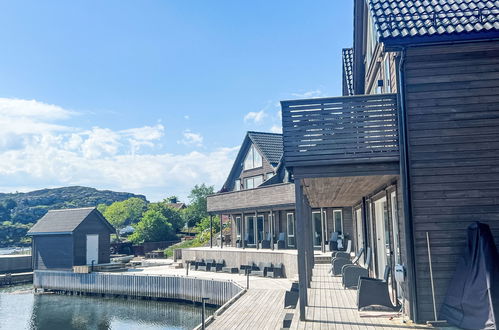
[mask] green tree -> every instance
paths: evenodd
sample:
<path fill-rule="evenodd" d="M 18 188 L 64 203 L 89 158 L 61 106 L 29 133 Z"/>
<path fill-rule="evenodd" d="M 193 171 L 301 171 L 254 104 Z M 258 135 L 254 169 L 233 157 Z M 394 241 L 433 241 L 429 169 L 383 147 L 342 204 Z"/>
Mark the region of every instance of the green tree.
<path fill-rule="evenodd" d="M 104 209 L 103 215 L 116 229 L 119 235 L 119 231 L 128 225 L 133 224 L 139 222 L 144 212 L 147 208 L 147 202 L 139 198 L 133 197 L 126 200 L 118 202 L 113 203 Z"/>
<path fill-rule="evenodd" d="M 160 212 L 167 220 L 172 226 L 172 231 L 176 232 L 180 231 L 184 225 L 184 220 L 181 215 L 179 211 L 175 209 L 170 207 L 164 202 L 160 202 L 156 203 L 150 203 L 147 210 L 154 210 Z"/>
<path fill-rule="evenodd" d="M 142 219 L 134 226 L 135 230 L 133 234 L 129 238 L 133 243 L 138 244 L 145 242 L 165 241 L 172 240 L 176 237 L 172 227 L 168 220 L 160 211 L 152 209 L 148 209 L 143 215 Z"/>
<path fill-rule="evenodd" d="M 207 210 L 207 196 L 213 194 L 214 194 L 214 186 L 206 186 L 204 183 L 200 185 L 196 185 L 191 191 L 189 197 L 190 203 L 188 207 L 183 210 L 183 216 L 186 223 L 188 227 L 194 226 L 200 222 L 203 218 L 209 217 Z"/>

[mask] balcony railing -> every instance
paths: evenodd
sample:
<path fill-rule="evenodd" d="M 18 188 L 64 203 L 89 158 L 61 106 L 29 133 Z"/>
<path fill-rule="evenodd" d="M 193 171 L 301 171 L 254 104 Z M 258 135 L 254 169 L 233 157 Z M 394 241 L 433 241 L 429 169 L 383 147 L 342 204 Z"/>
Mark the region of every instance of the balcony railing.
<path fill-rule="evenodd" d="M 399 156 L 397 103 L 396 94 L 377 94 L 371 95 L 281 101 L 282 111 L 284 150 L 284 155 L 286 166 L 300 166 L 379 162 L 386 161 L 397 161 Z"/>

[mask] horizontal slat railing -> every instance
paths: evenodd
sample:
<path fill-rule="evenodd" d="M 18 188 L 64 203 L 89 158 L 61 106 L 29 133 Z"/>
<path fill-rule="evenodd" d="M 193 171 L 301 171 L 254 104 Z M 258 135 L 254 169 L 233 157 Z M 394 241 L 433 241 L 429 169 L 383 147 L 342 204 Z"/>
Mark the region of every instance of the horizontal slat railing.
<path fill-rule="evenodd" d="M 282 113 L 284 148 L 284 157 L 287 166 L 296 166 L 341 164 L 399 160 L 397 100 L 396 94 L 376 94 L 369 95 L 282 101 Z"/>
<path fill-rule="evenodd" d="M 33 284 L 35 288 L 39 288 L 57 291 L 69 291 L 100 294 L 111 294 L 138 297 L 173 299 L 201 302 L 203 297 L 209 298 L 208 303 L 221 306 L 244 289 L 240 286 L 232 281 L 224 281 L 191 277 L 169 276 L 139 275 L 130 275 L 107 273 L 75 273 L 67 271 L 35 271 Z"/>

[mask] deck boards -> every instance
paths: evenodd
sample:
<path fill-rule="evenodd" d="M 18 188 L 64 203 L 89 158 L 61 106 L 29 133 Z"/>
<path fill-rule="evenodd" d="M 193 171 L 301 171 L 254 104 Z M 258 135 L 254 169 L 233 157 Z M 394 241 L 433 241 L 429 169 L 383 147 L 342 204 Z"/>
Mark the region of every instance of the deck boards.
<path fill-rule="evenodd" d="M 309 306 L 306 307 L 306 321 L 299 321 L 298 308 L 296 309 L 291 329 L 344 329 L 349 330 L 372 329 L 429 329 L 429 327 L 423 325 L 403 324 L 400 318 L 389 319 L 389 313 L 370 313 L 368 317 L 365 312 L 359 313 L 356 307 L 356 290 L 343 289 L 341 282 L 341 277 L 331 277 L 328 273 L 328 265 L 317 264 L 314 269 L 313 279 L 309 291 Z"/>

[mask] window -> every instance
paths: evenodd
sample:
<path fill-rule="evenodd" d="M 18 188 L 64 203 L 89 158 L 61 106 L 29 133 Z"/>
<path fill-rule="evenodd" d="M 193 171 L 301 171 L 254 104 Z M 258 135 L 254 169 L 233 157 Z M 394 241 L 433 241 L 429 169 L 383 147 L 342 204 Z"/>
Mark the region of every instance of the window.
<path fill-rule="evenodd" d="M 288 247 L 294 247 L 295 245 L 295 227 L 294 214 L 292 213 L 288 213 L 287 216 L 287 227 Z"/>
<path fill-rule="evenodd" d="M 241 217 L 236 217 L 236 232 L 237 240 L 240 240 L 241 238 Z"/>
<path fill-rule="evenodd" d="M 259 176 L 255 176 L 247 178 L 244 179 L 244 183 L 245 189 L 252 189 L 257 187 L 263 183 L 263 175 L 257 175 Z"/>
<path fill-rule="evenodd" d="M 334 210 L 333 212 L 334 230 L 334 231 L 339 233 L 340 234 L 344 234 L 343 231 L 343 227 L 342 210 Z"/>
<path fill-rule="evenodd" d="M 262 167 L 262 158 L 260 154 L 252 144 L 246 156 L 244 163 L 244 170 L 254 169 L 255 168 Z"/>
<path fill-rule="evenodd" d="M 390 62 L 388 54 L 385 58 L 384 63 L 384 89 L 385 93 L 391 93 L 391 82 L 390 77 L 391 79 L 390 70 Z"/>
<path fill-rule="evenodd" d="M 236 181 L 235 179 L 234 191 L 238 191 L 241 190 L 241 181 L 242 180 L 238 179 Z"/>

